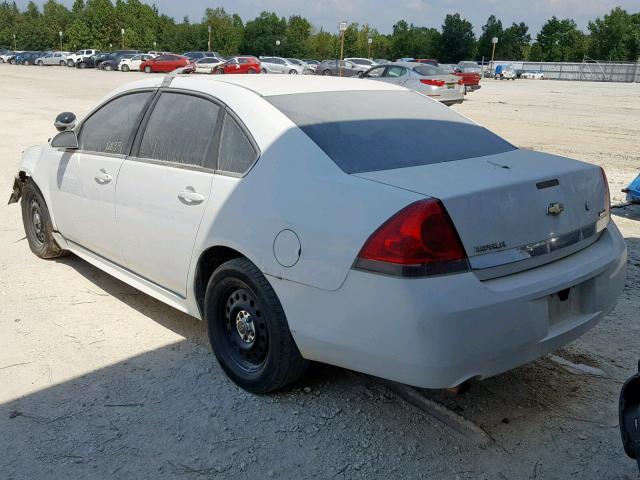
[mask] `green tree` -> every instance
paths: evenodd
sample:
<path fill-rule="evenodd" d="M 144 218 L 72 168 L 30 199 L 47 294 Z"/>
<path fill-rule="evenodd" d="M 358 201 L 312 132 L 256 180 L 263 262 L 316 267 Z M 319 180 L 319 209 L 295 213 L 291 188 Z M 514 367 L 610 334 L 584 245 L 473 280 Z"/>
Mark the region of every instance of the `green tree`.
<path fill-rule="evenodd" d="M 461 17 L 459 13 L 446 15 L 442 30 L 441 42 L 439 60 L 443 63 L 456 63 L 459 61 L 474 58 L 475 52 L 475 37 L 472 24 L 468 21 Z"/>
<path fill-rule="evenodd" d="M 490 60 L 492 56 L 493 45 L 491 41 L 493 37 L 498 37 L 499 42 L 496 46 L 496 55 L 499 55 L 499 48 L 505 40 L 503 32 L 502 22 L 498 19 L 492 13 L 489 17 L 486 23 L 482 28 L 482 33 L 479 38 L 477 44 L 477 54 L 478 58 L 484 57 L 486 60 Z"/>
<path fill-rule="evenodd" d="M 578 29 L 574 20 L 570 19 L 559 20 L 554 16 L 543 25 L 537 36 L 536 40 L 541 52 L 541 59 L 544 61 L 562 61 L 569 62 L 582 60 L 586 51 L 586 38 L 583 32 Z"/>
<path fill-rule="evenodd" d="M 601 60 L 636 61 L 640 55 L 640 14 L 630 14 L 620 7 L 616 7 L 602 19 L 598 18 L 587 25 L 590 32 L 588 53 L 590 57 Z"/>
<path fill-rule="evenodd" d="M 284 42 L 286 38 L 287 23 L 285 18 L 278 17 L 276 13 L 264 11 L 253 20 L 247 22 L 245 26 L 242 47 L 242 51 L 256 55 L 282 55 L 285 50 Z M 276 41 L 280 42 L 279 46 L 276 45 Z"/>
<path fill-rule="evenodd" d="M 223 55 L 230 55 L 238 53 L 242 42 L 244 28 L 242 21 L 238 15 L 230 15 L 222 8 L 214 8 L 216 9 L 206 8 L 204 22 L 211 27 L 211 41 L 212 49 Z"/>
<path fill-rule="evenodd" d="M 308 20 L 298 15 L 295 15 L 290 17 L 287 23 L 285 36 L 284 51 L 286 56 L 297 58 L 305 56 L 307 42 L 311 34 L 312 27 Z"/>
<path fill-rule="evenodd" d="M 518 24 L 513 23 L 509 28 L 505 29 L 502 36 L 502 40 L 499 44 L 500 46 L 498 59 L 517 60 L 524 59 L 530 45 L 531 37 L 528 31 L 528 26 L 522 22 Z"/>

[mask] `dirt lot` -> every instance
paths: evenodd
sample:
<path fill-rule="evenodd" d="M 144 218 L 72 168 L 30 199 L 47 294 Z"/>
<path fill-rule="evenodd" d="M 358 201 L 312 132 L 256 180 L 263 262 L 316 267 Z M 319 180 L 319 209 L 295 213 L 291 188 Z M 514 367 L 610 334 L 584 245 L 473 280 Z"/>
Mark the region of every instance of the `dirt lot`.
<path fill-rule="evenodd" d="M 617 208 L 615 219 L 628 241 L 630 259 L 628 284 L 615 310 L 596 328 L 557 355 L 569 361 L 602 369 L 601 375 L 574 374 L 549 357 L 486 381 L 473 383 L 465 395 L 437 394 L 433 397 L 485 430 L 491 440 L 483 443 L 456 432 L 403 401 L 372 379 L 329 366 L 317 366 L 298 386 L 280 394 L 258 397 L 246 393 L 227 380 L 210 352 L 201 323 L 125 285 L 75 257 L 42 262 L 30 253 L 24 236 L 18 207 L 2 205 L 0 211 L 0 471 L 3 478 L 399 478 L 520 479 L 525 478 L 636 479 L 638 469 L 622 455 L 617 424 L 617 397 L 620 385 L 636 366 L 640 333 L 640 207 Z M 639 170 L 640 85 L 523 81 L 510 82 L 483 81 L 483 88 L 456 109 L 521 146 L 562 154 L 604 166 L 608 172 L 614 204 L 623 201 L 619 191 Z M 54 134 L 52 122 L 57 113 L 67 109 L 81 115 L 116 85 L 138 78 L 141 74 L 0 65 L 0 183 L 7 197 L 21 150 Z"/>

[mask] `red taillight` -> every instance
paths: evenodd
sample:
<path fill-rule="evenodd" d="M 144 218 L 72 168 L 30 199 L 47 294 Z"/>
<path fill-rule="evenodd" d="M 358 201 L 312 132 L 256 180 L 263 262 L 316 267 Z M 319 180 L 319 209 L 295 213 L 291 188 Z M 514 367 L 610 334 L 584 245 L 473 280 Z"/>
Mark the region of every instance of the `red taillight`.
<path fill-rule="evenodd" d="M 427 85 L 432 86 L 441 87 L 445 85 L 445 81 L 444 80 L 424 79 L 420 79 L 420 82 Z"/>
<path fill-rule="evenodd" d="M 379 272 L 404 276 L 425 276 L 468 270 L 467 256 L 451 220 L 441 202 L 436 199 L 426 199 L 409 205 L 392 217 L 374 232 L 360 251 L 355 267 Z"/>
<path fill-rule="evenodd" d="M 460 78 L 457 83 L 459 85 L 463 85 L 464 83 L 464 82 L 463 78 Z"/>

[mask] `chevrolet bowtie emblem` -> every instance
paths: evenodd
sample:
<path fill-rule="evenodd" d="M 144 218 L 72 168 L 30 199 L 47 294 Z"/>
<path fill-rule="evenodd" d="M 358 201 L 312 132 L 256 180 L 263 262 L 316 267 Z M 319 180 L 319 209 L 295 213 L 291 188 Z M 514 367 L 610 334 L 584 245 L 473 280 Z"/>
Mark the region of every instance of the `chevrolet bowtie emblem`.
<path fill-rule="evenodd" d="M 551 203 L 547 208 L 547 215 L 558 216 L 564 211 L 564 207 L 562 203 Z"/>

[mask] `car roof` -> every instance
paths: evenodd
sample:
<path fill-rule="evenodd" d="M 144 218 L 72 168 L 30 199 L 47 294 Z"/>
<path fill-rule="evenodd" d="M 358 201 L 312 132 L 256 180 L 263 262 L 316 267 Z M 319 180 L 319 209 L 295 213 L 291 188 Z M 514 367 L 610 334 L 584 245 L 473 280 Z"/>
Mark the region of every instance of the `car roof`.
<path fill-rule="evenodd" d="M 285 76 L 277 75 L 235 75 L 201 76 L 181 75 L 176 77 L 180 88 L 188 89 L 216 95 L 216 83 L 222 83 L 251 91 L 257 95 L 265 97 L 278 95 L 328 92 L 345 91 L 404 91 L 404 88 L 390 83 L 351 78 L 345 78 L 307 75 L 303 76 L 289 75 Z M 164 82 L 162 77 L 149 78 L 125 85 L 117 89 L 116 92 L 122 92 L 134 89 L 147 88 L 157 88 Z"/>

